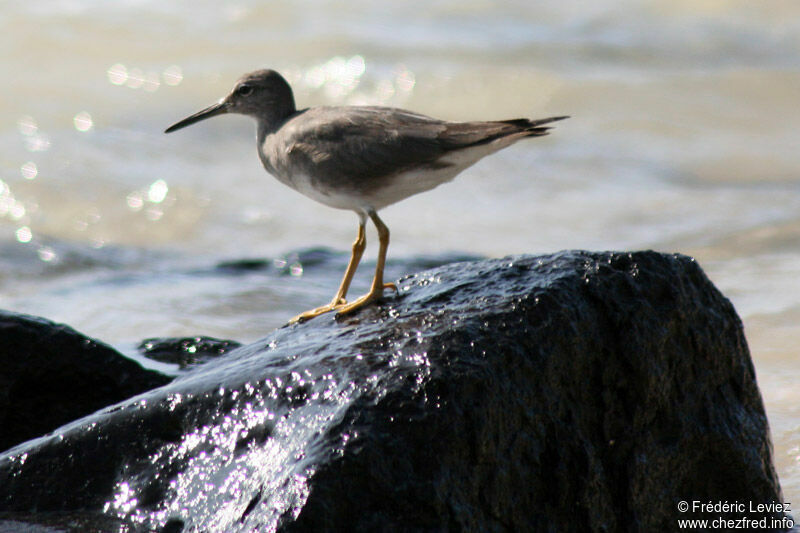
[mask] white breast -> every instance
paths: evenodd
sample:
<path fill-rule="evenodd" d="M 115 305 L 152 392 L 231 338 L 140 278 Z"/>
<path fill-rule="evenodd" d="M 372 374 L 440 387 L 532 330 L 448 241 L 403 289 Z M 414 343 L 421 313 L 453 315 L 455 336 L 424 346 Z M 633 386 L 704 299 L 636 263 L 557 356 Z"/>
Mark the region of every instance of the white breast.
<path fill-rule="evenodd" d="M 369 206 L 360 195 L 343 194 L 342 192 L 331 189 L 327 189 L 317 181 L 316 182 L 309 176 L 302 173 L 295 173 L 288 177 L 287 181 L 281 180 L 292 188 L 311 199 L 334 208 L 361 211 Z M 317 183 L 316 187 L 311 183 Z"/>

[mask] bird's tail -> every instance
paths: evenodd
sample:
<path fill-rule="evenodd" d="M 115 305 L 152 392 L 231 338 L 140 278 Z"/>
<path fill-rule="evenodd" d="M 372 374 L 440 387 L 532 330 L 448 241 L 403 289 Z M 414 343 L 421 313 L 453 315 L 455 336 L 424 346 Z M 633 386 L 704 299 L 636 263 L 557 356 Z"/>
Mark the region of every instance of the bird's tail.
<path fill-rule="evenodd" d="M 515 119 L 499 121 L 499 122 L 519 127 L 521 131 L 525 132 L 527 136 L 540 136 L 547 135 L 550 128 L 542 125 L 570 118 L 569 116 L 557 116 L 533 120 L 527 119 Z"/>

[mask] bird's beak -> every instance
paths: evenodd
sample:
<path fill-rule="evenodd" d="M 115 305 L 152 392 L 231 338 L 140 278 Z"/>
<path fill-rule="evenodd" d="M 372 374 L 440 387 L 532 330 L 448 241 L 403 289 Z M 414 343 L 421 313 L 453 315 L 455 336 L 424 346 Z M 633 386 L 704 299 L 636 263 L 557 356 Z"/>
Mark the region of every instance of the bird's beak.
<path fill-rule="evenodd" d="M 223 99 L 218 102 L 172 125 L 165 130 L 165 133 L 170 133 L 205 119 L 228 112 L 229 105 L 227 99 Z"/>

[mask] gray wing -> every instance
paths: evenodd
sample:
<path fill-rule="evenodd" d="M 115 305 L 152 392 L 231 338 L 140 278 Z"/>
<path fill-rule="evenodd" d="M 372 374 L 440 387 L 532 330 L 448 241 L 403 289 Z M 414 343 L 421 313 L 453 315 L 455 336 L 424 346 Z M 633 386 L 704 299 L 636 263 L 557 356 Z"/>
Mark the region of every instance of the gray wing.
<path fill-rule="evenodd" d="M 522 119 L 508 121 L 452 123 L 399 109 L 380 107 L 322 107 L 304 110 L 296 117 L 302 120 L 289 120 L 280 130 L 285 134 L 285 152 L 295 168 L 303 168 L 309 176 L 321 174 L 336 178 L 339 183 L 356 182 L 361 188 L 377 178 L 417 168 L 439 168 L 445 164 L 439 159 L 448 152 L 486 143 L 508 135 L 532 136 L 545 134 L 547 129 L 540 125 L 563 117 L 533 121 Z"/>

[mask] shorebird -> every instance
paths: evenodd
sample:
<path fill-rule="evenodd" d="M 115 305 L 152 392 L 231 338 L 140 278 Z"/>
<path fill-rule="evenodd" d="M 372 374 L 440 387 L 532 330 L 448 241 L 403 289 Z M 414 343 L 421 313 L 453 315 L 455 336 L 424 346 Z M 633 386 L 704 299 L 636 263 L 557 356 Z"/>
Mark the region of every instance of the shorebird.
<path fill-rule="evenodd" d="M 383 276 L 390 231 L 377 214 L 378 210 L 418 193 L 424 192 L 449 181 L 482 158 L 525 138 L 546 135 L 549 128 L 544 125 L 569 117 L 557 116 L 537 120 L 519 119 L 493 121 L 451 122 L 396 108 L 373 106 L 324 106 L 297 110 L 291 87 L 281 75 L 273 70 L 259 70 L 242 76 L 229 94 L 214 104 L 170 126 L 164 133 L 169 133 L 214 116 L 227 113 L 237 113 L 253 117 L 257 123 L 257 145 L 259 158 L 266 170 L 281 182 L 310 198 L 331 207 L 354 211 L 359 217 L 358 233 L 347 268 L 338 290 L 330 303 L 295 316 L 290 322 L 303 321 L 331 311 L 341 315 L 351 313 L 380 298 L 386 289 L 398 291 L 394 283 L 384 283 Z M 366 246 L 365 228 L 367 217 L 373 221 L 379 237 L 379 248 L 376 269 L 369 292 L 352 302 L 346 302 L 347 292 Z"/>

